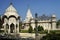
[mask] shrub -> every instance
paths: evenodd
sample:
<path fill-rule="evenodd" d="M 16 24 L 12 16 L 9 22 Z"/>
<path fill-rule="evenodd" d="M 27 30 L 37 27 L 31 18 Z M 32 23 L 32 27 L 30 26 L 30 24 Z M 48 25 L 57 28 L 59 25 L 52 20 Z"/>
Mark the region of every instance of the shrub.
<path fill-rule="evenodd" d="M 38 27 L 38 31 L 40 31 L 44 30 L 42 26 L 39 25 Z"/>
<path fill-rule="evenodd" d="M 31 25 L 28 30 L 29 33 L 32 33 L 33 31 L 33 29 Z"/>
<path fill-rule="evenodd" d="M 39 40 L 60 40 L 60 34 L 48 34 L 45 36 L 44 36 Z"/>

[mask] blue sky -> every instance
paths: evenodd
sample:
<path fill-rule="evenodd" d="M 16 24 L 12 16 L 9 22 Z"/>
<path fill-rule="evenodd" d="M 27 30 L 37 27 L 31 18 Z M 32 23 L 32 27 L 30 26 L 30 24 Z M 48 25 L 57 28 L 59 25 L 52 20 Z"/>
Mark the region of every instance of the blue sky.
<path fill-rule="evenodd" d="M 11 1 L 18 12 L 18 13 L 23 19 L 27 16 L 26 15 L 28 8 L 28 4 L 30 8 L 33 16 L 34 18 L 35 13 L 38 13 L 38 17 L 39 16 L 43 14 L 45 14 L 49 16 L 53 14 L 56 14 L 58 20 L 59 18 L 60 20 L 60 0 L 0 0 L 0 15 L 3 15 L 7 7 L 8 7 Z"/>

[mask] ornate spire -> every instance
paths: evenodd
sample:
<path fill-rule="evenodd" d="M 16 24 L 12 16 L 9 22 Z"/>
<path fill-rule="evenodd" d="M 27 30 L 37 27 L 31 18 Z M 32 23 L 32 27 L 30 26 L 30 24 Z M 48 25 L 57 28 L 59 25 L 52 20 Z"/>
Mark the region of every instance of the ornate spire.
<path fill-rule="evenodd" d="M 28 3 L 28 8 L 26 18 L 33 18 L 32 15 L 29 4 Z"/>
<path fill-rule="evenodd" d="M 32 18 L 32 14 L 30 10 L 30 9 L 29 7 L 27 13 L 26 17 L 31 18 Z"/>
<path fill-rule="evenodd" d="M 29 5 L 28 7 L 27 14 L 25 20 L 23 21 L 27 23 L 31 20 L 30 19 L 34 18 L 32 16 L 32 14 L 30 10 Z"/>

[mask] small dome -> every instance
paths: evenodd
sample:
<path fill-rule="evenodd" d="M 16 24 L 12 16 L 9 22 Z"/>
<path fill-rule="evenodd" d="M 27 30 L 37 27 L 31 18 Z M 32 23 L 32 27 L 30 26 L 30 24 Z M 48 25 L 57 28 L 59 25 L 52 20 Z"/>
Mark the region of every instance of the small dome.
<path fill-rule="evenodd" d="M 9 11 L 16 12 L 17 12 L 15 8 L 14 8 L 12 4 L 10 4 L 10 5 L 6 10 L 6 12 L 11 12 Z"/>
<path fill-rule="evenodd" d="M 6 10 L 5 14 L 3 15 L 6 15 L 8 17 L 12 15 L 15 15 L 13 16 L 18 17 L 19 16 L 17 12 L 17 11 L 11 3 L 10 5 Z"/>
<path fill-rule="evenodd" d="M 53 13 L 52 17 L 56 17 L 55 13 L 54 15 Z"/>

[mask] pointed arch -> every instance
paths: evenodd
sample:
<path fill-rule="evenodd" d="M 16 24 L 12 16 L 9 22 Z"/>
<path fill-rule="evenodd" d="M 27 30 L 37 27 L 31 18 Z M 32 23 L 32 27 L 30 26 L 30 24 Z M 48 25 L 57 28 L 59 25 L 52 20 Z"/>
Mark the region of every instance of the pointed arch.
<path fill-rule="evenodd" d="M 10 26 L 10 32 L 13 33 L 14 31 L 14 26 L 13 22 Z"/>

